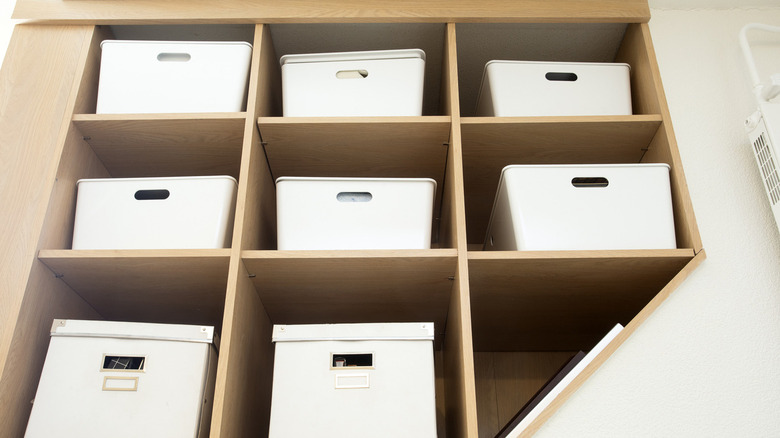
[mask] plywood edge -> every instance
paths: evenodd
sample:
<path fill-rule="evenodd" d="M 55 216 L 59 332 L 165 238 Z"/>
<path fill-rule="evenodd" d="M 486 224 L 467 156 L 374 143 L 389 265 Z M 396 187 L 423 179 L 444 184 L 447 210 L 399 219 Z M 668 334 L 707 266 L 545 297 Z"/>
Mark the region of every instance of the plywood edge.
<path fill-rule="evenodd" d="M 619 258 L 692 258 L 695 254 L 694 250 L 690 248 L 685 248 L 681 249 L 630 250 L 594 250 L 572 251 L 468 251 L 468 258 L 470 261 L 511 260 L 531 260 L 554 259 L 575 259 L 579 260 L 588 259 Z"/>
<path fill-rule="evenodd" d="M 170 113 L 150 114 L 146 113 L 140 114 L 73 114 L 73 122 L 100 122 L 105 121 L 114 122 L 118 121 L 125 122 L 141 122 L 146 123 L 158 121 L 184 120 L 189 121 L 214 120 L 228 120 L 237 119 L 243 121 L 246 117 L 246 112 L 218 112 L 216 113 Z"/>
<path fill-rule="evenodd" d="M 309 259 L 314 260 L 321 259 L 325 260 L 342 259 L 365 259 L 388 258 L 453 258 L 457 257 L 457 249 L 423 249 L 421 250 L 280 250 L 246 250 L 241 252 L 241 257 L 246 260 L 250 260 L 255 259 L 260 260 L 265 259 L 284 260 Z"/>
<path fill-rule="evenodd" d="M 350 124 L 365 125 L 368 129 L 372 126 L 384 124 L 447 124 L 451 123 L 451 116 L 389 116 L 383 117 L 375 116 L 373 117 L 258 117 L 257 122 L 260 127 L 264 125 L 288 125 L 292 126 L 305 125 L 352 125 Z"/>
<path fill-rule="evenodd" d="M 188 249 L 156 250 L 74 250 L 46 249 L 38 251 L 38 258 L 45 263 L 48 260 L 72 260 L 76 261 L 80 260 L 101 259 L 154 259 L 165 258 L 169 259 L 182 258 L 226 258 L 230 256 L 231 251 L 228 247 L 224 249 Z"/>
<path fill-rule="evenodd" d="M 662 117 L 660 114 L 639 114 L 637 115 L 595 116 L 550 116 L 544 117 L 540 116 L 536 117 L 465 117 L 460 120 L 463 125 L 496 125 L 519 124 L 552 124 L 556 125 L 567 124 L 575 124 L 590 123 L 594 124 L 615 123 L 643 123 L 656 122 L 660 124 Z"/>
<path fill-rule="evenodd" d="M 51 22 L 121 24 L 150 23 L 177 23 L 182 21 L 199 22 L 273 23 L 280 22 L 419 22 L 442 21 L 521 22 L 646 22 L 651 18 L 647 0 L 599 0 L 589 1 L 553 0 L 496 1 L 487 3 L 464 0 L 429 0 L 425 1 L 401 0 L 389 4 L 382 0 L 314 2 L 308 1 L 281 2 L 270 0 L 224 0 L 219 3 L 202 2 L 141 0 L 130 2 L 119 0 L 105 0 L 98 2 L 83 0 L 58 1 L 54 0 L 19 0 L 13 13 L 14 19 L 33 19 Z"/>
<path fill-rule="evenodd" d="M 706 258 L 706 253 L 702 249 L 628 324 L 607 346 L 542 412 L 518 437 L 530 437 L 540 430 L 543 426 L 566 402 L 614 353 L 689 276 Z"/>

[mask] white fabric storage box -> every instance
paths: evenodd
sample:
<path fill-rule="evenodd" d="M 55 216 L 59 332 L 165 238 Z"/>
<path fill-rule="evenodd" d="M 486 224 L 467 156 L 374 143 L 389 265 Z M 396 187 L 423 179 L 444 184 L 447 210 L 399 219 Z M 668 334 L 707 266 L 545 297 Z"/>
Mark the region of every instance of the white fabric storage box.
<path fill-rule="evenodd" d="M 420 49 L 285 55 L 281 57 L 283 100 L 283 113 L 284 117 L 299 116 L 418 116 L 422 115 L 423 84 L 425 64 L 425 53 Z"/>
<path fill-rule="evenodd" d="M 181 249 L 230 247 L 236 195 L 236 180 L 229 176 L 204 176 L 199 177 L 143 178 L 89 179 L 79 180 L 72 249 Z"/>
<path fill-rule="evenodd" d="M 71 320 L 54 320 L 49 347 L 26 431 L 26 438 L 76 437 L 81 438 L 104 438 L 108 436 L 160 437 L 206 437 L 209 431 L 217 358 L 212 327 L 203 326 Z"/>
<path fill-rule="evenodd" d="M 382 323 L 367 324 L 274 325 L 273 338 L 275 348 L 270 427 L 269 438 L 289 437 L 392 438 L 402 437 L 436 438 L 436 418 L 433 349 L 434 323 Z"/>
<path fill-rule="evenodd" d="M 436 182 L 427 178 L 326 178 L 282 177 L 277 179 L 277 216 L 278 250 L 394 249 L 429 249 L 431 242 L 432 216 Z"/>
<path fill-rule="evenodd" d="M 477 107 L 477 116 L 545 116 L 632 115 L 632 106 L 630 84 L 630 68 L 628 64 L 620 63 L 572 63 L 494 60 L 487 63 L 485 67 Z"/>
<path fill-rule="evenodd" d="M 610 164 L 606 165 L 514 165 L 505 167 L 502 171 L 485 243 L 485 250 L 566 250 L 629 249 L 675 249 L 676 245 L 668 164 Z"/>
<path fill-rule="evenodd" d="M 244 110 L 252 46 L 247 42 L 147 41 L 104 40 L 101 44 L 102 51 L 96 113 L 174 113 L 237 112 Z"/>

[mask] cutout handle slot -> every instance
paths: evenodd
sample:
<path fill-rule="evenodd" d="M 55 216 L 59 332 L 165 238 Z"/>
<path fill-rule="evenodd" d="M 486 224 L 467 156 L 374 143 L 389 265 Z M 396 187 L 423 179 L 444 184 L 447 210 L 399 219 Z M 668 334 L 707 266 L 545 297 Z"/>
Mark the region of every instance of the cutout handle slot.
<path fill-rule="evenodd" d="M 610 184 L 607 178 L 601 177 L 574 177 L 571 182 L 574 187 L 581 188 L 595 187 L 600 188 L 606 187 Z"/>
<path fill-rule="evenodd" d="M 575 81 L 579 78 L 575 73 L 569 72 L 548 72 L 545 76 L 546 79 L 550 81 L 562 81 L 571 82 Z"/>
<path fill-rule="evenodd" d="M 367 192 L 341 192 L 337 194 L 336 199 L 340 202 L 370 202 L 373 197 L 371 193 Z"/>
<path fill-rule="evenodd" d="M 341 79 L 360 79 L 368 77 L 368 71 L 363 69 L 359 69 L 357 70 L 341 70 L 336 73 L 336 78 Z"/>
<path fill-rule="evenodd" d="M 145 357 L 137 356 L 119 356 L 105 355 L 103 358 L 102 370 L 126 370 L 141 371 L 144 369 Z"/>
<path fill-rule="evenodd" d="M 166 199 L 170 196 L 170 192 L 165 189 L 154 189 L 150 190 L 139 190 L 135 192 L 134 197 L 137 200 L 162 200 Z"/>
<path fill-rule="evenodd" d="M 331 368 L 356 367 L 373 367 L 373 353 L 351 353 L 343 354 L 333 353 L 331 356 Z"/>
<path fill-rule="evenodd" d="M 191 57 L 190 53 L 172 53 L 165 52 L 157 54 L 157 60 L 161 62 L 186 62 L 190 61 Z"/>

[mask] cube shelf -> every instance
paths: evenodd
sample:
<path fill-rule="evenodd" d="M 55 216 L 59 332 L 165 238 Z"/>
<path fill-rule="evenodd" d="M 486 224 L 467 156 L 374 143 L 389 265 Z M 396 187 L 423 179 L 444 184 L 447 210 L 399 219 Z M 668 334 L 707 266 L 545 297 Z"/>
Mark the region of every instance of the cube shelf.
<path fill-rule="evenodd" d="M 180 10 L 164 5 L 118 5 L 118 0 L 35 7 L 41 0 L 20 0 L 19 14 L 66 21 L 64 36 L 57 40 L 77 61 L 62 67 L 73 79 L 60 132 L 47 145 L 52 173 L 42 206 L 40 235 L 34 230 L 30 267 L 5 327 L 11 327 L 7 350 L 0 350 L 4 371 L 0 386 L 11 407 L 0 413 L 0 435 L 22 435 L 46 351 L 52 318 L 73 318 L 205 324 L 216 326 L 221 336 L 211 427 L 211 437 L 268 433 L 273 367 L 273 324 L 365 322 L 434 322 L 438 436 L 491 437 L 576 350 L 588 350 L 616 323 L 627 325 L 625 333 L 589 367 L 594 370 L 704 257 L 646 24 L 650 13 L 644 0 L 629 1 L 606 9 L 594 1 L 569 7 L 567 2 L 498 3 L 481 11 L 465 0 L 424 8 L 368 4 L 350 13 L 329 2 L 315 11 L 257 1 L 234 17 L 230 7 L 217 10 L 203 3 Z M 677 250 L 482 252 L 482 246 L 501 168 L 510 164 L 640 163 L 655 162 L 670 164 Z M 205 175 L 228 174 L 239 181 L 232 247 L 218 250 L 70 250 L 78 178 Z M 437 183 L 431 250 L 281 251 L 277 249 L 275 179 L 282 176 L 411 177 L 433 178 Z M 174 40 L 238 40 L 253 44 L 246 111 L 232 113 L 95 115 L 101 42 L 105 38 Z M 282 117 L 280 58 L 284 54 L 416 48 L 426 51 L 424 114 L 418 117 Z M 518 117 L 473 117 L 483 65 L 489 59 L 627 62 L 631 65 L 633 115 L 622 116 Z M 51 40 L 62 32 L 59 26 L 22 24 L 19 40 L 53 59 Z M 20 80 L 20 70 L 6 69 L 2 73 Z M 530 435 L 544 423 L 541 417 L 527 430 Z M 547 411 L 552 413 L 567 397 L 563 394 Z"/>

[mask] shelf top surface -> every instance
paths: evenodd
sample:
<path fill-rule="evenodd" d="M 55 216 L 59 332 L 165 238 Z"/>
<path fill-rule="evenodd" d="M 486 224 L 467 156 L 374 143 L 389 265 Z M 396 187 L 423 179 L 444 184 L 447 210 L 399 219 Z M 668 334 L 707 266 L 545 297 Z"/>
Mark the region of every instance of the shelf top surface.
<path fill-rule="evenodd" d="M 104 0 L 97 2 L 90 0 L 18 0 L 13 15 L 13 19 L 29 19 L 47 21 L 100 24 L 132 23 L 217 22 L 248 23 L 321 22 L 626 22 L 648 22 L 650 15 L 647 0 L 494 0 L 487 2 L 468 0 L 400 0 L 390 3 L 383 0 L 350 0 L 328 1 L 296 0 L 281 2 L 269 0 L 225 0 L 218 2 L 194 2 L 183 0 L 174 0 L 163 2 L 148 0 Z"/>

